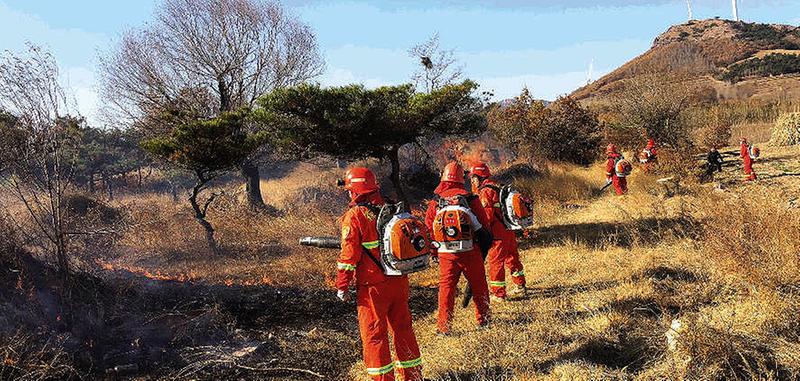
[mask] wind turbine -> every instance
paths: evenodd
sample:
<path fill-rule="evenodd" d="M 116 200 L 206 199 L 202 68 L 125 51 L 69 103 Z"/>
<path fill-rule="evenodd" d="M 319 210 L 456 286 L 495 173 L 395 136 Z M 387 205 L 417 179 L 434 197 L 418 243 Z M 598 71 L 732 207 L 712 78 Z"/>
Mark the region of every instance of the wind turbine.
<path fill-rule="evenodd" d="M 691 4 L 691 0 L 686 0 L 688 12 L 688 19 L 689 21 L 693 20 L 692 9 Z"/>
<path fill-rule="evenodd" d="M 738 8 L 737 4 L 737 0 L 732 0 L 732 7 L 733 17 L 734 21 L 739 21 Z"/>

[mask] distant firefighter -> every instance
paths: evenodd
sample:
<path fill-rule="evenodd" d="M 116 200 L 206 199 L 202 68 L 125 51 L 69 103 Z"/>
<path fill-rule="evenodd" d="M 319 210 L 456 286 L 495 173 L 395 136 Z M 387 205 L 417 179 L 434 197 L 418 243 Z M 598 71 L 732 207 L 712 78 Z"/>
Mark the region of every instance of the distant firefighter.
<path fill-rule="evenodd" d="M 704 178 L 708 180 L 708 181 L 713 180 L 714 172 L 722 172 L 722 166 L 724 163 L 722 156 L 716 147 L 712 147 L 708 153 L 706 158 L 707 162 L 706 167 L 705 174 Z"/>
<path fill-rule="evenodd" d="M 757 179 L 757 175 L 753 168 L 753 163 L 760 155 L 760 151 L 756 146 L 755 148 L 752 144 L 748 144 L 747 138 L 743 137 L 740 140 L 740 156 L 743 161 L 743 168 L 744 172 L 747 176 L 744 181 L 746 182 L 753 181 Z"/>
<path fill-rule="evenodd" d="M 642 164 L 644 172 L 650 172 L 657 161 L 657 151 L 655 141 L 654 139 L 650 138 L 645 148 L 640 153 L 639 158 L 639 162 Z"/>
<path fill-rule="evenodd" d="M 608 158 L 606 166 L 606 176 L 607 182 L 612 183 L 617 195 L 621 196 L 627 194 L 628 190 L 627 183 L 627 177 L 632 173 L 632 166 L 623 155 L 618 152 L 616 145 L 612 144 L 607 145 L 606 153 Z"/>

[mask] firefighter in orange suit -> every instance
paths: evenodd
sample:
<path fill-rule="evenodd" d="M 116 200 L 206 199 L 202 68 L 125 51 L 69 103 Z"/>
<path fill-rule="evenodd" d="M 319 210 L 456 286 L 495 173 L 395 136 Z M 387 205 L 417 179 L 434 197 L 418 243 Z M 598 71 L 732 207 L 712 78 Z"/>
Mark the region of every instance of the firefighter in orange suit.
<path fill-rule="evenodd" d="M 491 179 L 491 173 L 489 167 L 484 163 L 475 163 L 470 170 L 470 177 L 474 191 L 477 191 L 492 233 L 493 242 L 487 258 L 489 266 L 489 284 L 493 301 L 504 301 L 507 295 L 506 288 L 505 267 L 509 268 L 512 280 L 516 286 L 515 293 L 524 295 L 526 291 L 526 281 L 523 266 L 520 262 L 516 234 L 505 226 L 501 214 L 499 192 L 501 186 Z"/>
<path fill-rule="evenodd" d="M 384 204 L 375 176 L 368 168 L 353 168 L 347 171 L 344 184 L 351 198 L 350 209 L 342 216 L 341 249 L 337 264 L 337 298 L 348 303 L 351 298 L 349 286 L 354 280 L 357 288 L 356 297 L 358 317 L 363 349 L 363 357 L 368 373 L 372 380 L 395 380 L 395 368 L 405 381 L 422 381 L 420 352 L 412 325 L 412 317 L 409 307 L 409 284 L 407 276 L 386 276 L 380 261 L 379 236 L 376 225 L 376 217 L 367 204 L 379 206 Z M 391 330 L 397 362 L 393 362 L 390 351 L 389 334 Z"/>
<path fill-rule="evenodd" d="M 744 181 L 746 182 L 755 180 L 757 179 L 757 175 L 753 168 L 753 161 L 755 160 L 751 157 L 750 150 L 750 146 L 746 138 L 742 137 L 740 140 L 740 156 L 743 161 L 743 168 L 744 172 L 747 176 Z"/>
<path fill-rule="evenodd" d="M 607 157 L 608 157 L 606 167 L 606 177 L 608 182 L 613 183 L 613 186 L 617 195 L 621 196 L 627 194 L 628 190 L 627 183 L 627 179 L 618 175 L 616 171 L 616 163 L 622 156 L 618 151 L 616 145 L 612 144 L 608 144 L 606 151 Z"/>
<path fill-rule="evenodd" d="M 488 284 L 487 285 L 482 251 L 488 251 L 491 241 L 491 235 L 488 229 L 489 225 L 485 218 L 485 214 L 478 198 L 468 192 L 465 188 L 465 172 L 459 164 L 451 162 L 444 169 L 440 183 L 434 192 L 437 196 L 444 198 L 463 196 L 469 200 L 469 207 L 482 227 L 476 227 L 477 245 L 467 252 L 457 253 L 449 253 L 439 252 L 435 257 L 439 262 L 439 278 L 437 334 L 446 335 L 450 333 L 458 281 L 463 273 L 468 282 L 471 289 L 476 309 L 476 319 L 479 326 L 488 325 L 490 317 Z M 426 214 L 426 224 L 432 232 L 435 217 L 438 211 L 438 202 L 434 200 L 429 203 Z"/>

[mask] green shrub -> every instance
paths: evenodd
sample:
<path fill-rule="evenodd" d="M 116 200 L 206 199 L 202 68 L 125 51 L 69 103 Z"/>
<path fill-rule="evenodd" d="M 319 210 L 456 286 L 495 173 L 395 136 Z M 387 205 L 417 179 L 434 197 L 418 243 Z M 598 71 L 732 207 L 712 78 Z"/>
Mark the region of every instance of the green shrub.
<path fill-rule="evenodd" d="M 737 82 L 746 77 L 757 76 L 762 77 L 767 76 L 791 74 L 800 73 L 800 56 L 791 54 L 770 54 L 762 58 L 754 58 L 741 62 L 732 65 L 721 75 L 721 79 L 730 82 Z"/>
<path fill-rule="evenodd" d="M 764 46 L 764 48 L 779 49 L 796 49 L 800 48 L 796 43 L 784 39 L 794 33 L 789 31 L 780 29 L 768 24 L 750 23 L 734 23 L 734 27 L 739 33 L 739 37 L 745 40 Z"/>

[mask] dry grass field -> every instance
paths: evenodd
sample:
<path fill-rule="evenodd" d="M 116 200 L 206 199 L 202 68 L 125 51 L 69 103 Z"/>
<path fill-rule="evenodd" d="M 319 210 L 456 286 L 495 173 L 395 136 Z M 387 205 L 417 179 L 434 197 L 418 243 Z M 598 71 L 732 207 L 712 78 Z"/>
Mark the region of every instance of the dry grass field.
<path fill-rule="evenodd" d="M 765 148 L 756 168 L 762 180 L 744 185 L 738 159 L 727 157 L 726 171 L 712 183 L 699 185 L 687 178 L 657 183 L 659 176 L 634 173 L 629 196 L 595 193 L 604 182 L 601 164 L 586 168 L 554 164 L 542 166 L 540 175 L 517 179 L 517 184 L 535 196 L 537 225 L 521 243 L 521 254 L 531 288 L 528 296 L 492 306 L 494 320 L 489 329 L 476 330 L 471 309 L 458 309 L 452 338 L 435 337 L 436 268 L 412 276 L 412 308 L 429 380 L 652 379 L 794 379 L 800 376 L 800 201 L 800 148 Z M 132 374 L 144 379 L 364 379 L 354 306 L 336 302 L 331 289 L 336 251 L 297 247 L 299 236 L 337 234 L 337 217 L 347 202 L 333 185 L 338 169 L 299 164 L 262 183 L 266 201 L 278 209 L 274 214 L 254 213 L 240 207 L 234 189 L 216 200 L 208 217 L 217 230 L 224 256 L 211 256 L 187 206 L 165 194 L 126 195 L 106 204 L 125 220 L 114 241 L 79 258 L 81 265 L 97 275 L 97 281 L 116 285 L 104 314 L 119 314 L 119 320 L 104 323 L 114 337 L 101 344 L 71 343 L 82 334 L 73 332 L 64 337 L 63 363 L 86 361 L 75 355 L 76 348 L 93 348 L 115 354 L 94 366 L 114 369 L 132 362 L 152 366 Z M 22 334 L 3 348 L 6 366 L 40 366 L 51 358 L 22 351 L 30 337 Z M 21 296 L 34 292 L 35 273 L 7 280 L 18 284 Z M 153 351 L 161 351 L 162 361 L 151 362 Z M 118 348 L 117 340 L 135 349 Z"/>

